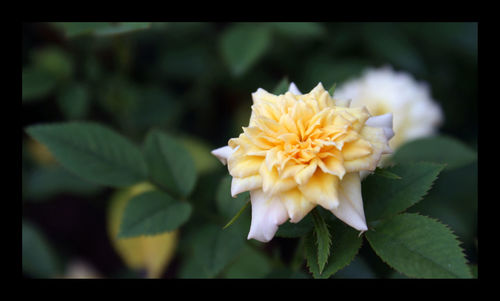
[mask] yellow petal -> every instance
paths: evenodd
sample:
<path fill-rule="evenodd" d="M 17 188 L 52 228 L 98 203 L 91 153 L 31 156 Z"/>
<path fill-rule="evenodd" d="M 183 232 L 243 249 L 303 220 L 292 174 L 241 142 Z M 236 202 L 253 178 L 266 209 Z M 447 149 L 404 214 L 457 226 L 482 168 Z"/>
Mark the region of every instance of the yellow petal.
<path fill-rule="evenodd" d="M 240 178 L 234 177 L 232 179 L 231 189 L 231 193 L 232 197 L 236 197 L 239 193 L 256 189 L 261 187 L 263 182 L 262 177 L 261 175 L 252 175 L 254 176 L 249 176 L 244 178 Z"/>
<path fill-rule="evenodd" d="M 340 179 L 342 179 L 346 171 L 344 167 L 344 161 L 342 157 L 340 156 L 329 156 L 320 161 L 319 159 L 318 165 L 321 169 L 323 172 L 333 174 L 331 175 L 335 175 Z"/>
<path fill-rule="evenodd" d="M 300 190 L 295 188 L 281 194 L 281 200 L 286 208 L 287 211 L 290 218 L 290 222 L 297 223 L 301 221 L 316 205 L 315 203 L 307 201 Z"/>
<path fill-rule="evenodd" d="M 316 203 L 328 210 L 335 209 L 338 205 L 338 197 L 337 190 L 339 181 L 338 177 L 324 172 L 318 169 L 310 179 L 307 183 L 298 186 L 299 190 L 303 193 L 304 197 L 310 202 Z"/>
<path fill-rule="evenodd" d="M 265 193 L 273 195 L 280 192 L 289 190 L 297 185 L 293 178 L 286 178 L 284 179 L 280 178 L 279 174 L 276 167 L 273 167 L 271 171 L 267 168 L 266 164 L 262 164 L 259 172 L 262 177 L 262 189 Z"/>
<path fill-rule="evenodd" d="M 311 177 L 312 177 L 316 170 L 318 164 L 316 163 L 320 160 L 315 159 L 310 162 L 307 166 L 295 174 L 294 178 L 297 184 L 300 185 L 307 183 Z"/>
<path fill-rule="evenodd" d="M 372 152 L 372 145 L 367 141 L 363 139 L 358 139 L 358 140 L 347 143 L 344 144 L 342 150 L 343 157 L 345 161 L 349 161 L 364 157 L 370 155 Z"/>
<path fill-rule="evenodd" d="M 228 169 L 231 175 L 231 176 L 235 177 L 242 178 L 258 174 L 259 168 L 260 170 L 260 165 L 264 162 L 264 158 L 256 156 L 245 156 L 239 158 L 235 160 L 228 160 Z"/>
<path fill-rule="evenodd" d="M 366 170 L 372 171 L 376 168 L 381 156 L 388 147 L 387 139 L 382 128 L 378 128 L 366 126 L 361 130 L 360 134 L 362 138 L 370 143 L 372 147 L 372 154 L 356 159 L 351 160 L 347 160 L 343 163 L 347 172 L 350 172 Z"/>

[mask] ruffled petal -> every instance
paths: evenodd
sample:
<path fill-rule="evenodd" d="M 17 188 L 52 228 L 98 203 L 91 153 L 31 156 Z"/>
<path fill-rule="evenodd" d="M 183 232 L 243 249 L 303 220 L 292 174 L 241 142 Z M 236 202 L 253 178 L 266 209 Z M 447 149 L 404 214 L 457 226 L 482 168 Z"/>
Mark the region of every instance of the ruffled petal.
<path fill-rule="evenodd" d="M 316 205 L 316 204 L 308 201 L 304 196 L 299 189 L 295 188 L 285 192 L 281 196 L 281 200 L 286 208 L 287 211 L 290 218 L 290 222 L 297 223 L 301 221 Z"/>
<path fill-rule="evenodd" d="M 261 187 L 262 185 L 262 176 L 258 175 L 253 175 L 255 176 L 244 177 L 246 178 L 240 178 L 234 177 L 232 178 L 231 189 L 231 193 L 232 197 L 236 197 L 239 193 L 256 189 Z"/>
<path fill-rule="evenodd" d="M 350 226 L 360 231 L 364 231 L 368 230 L 366 223 L 363 206 L 361 190 L 361 182 L 359 174 L 360 173 L 354 172 L 345 175 L 339 186 L 339 206 L 331 211 L 335 216 Z"/>
<path fill-rule="evenodd" d="M 268 242 L 274 237 L 279 225 L 283 224 L 288 218 L 287 211 L 285 207 L 277 197 L 271 198 L 260 189 L 250 191 L 250 196 L 252 207 L 252 216 L 250 229 L 247 239 L 255 239 L 262 242 Z"/>
<path fill-rule="evenodd" d="M 318 204 L 328 210 L 336 208 L 339 204 L 338 196 L 337 192 L 339 181 L 338 177 L 328 173 L 324 173 L 321 169 L 317 169 L 313 176 L 309 180 L 307 183 L 298 186 L 299 190 L 300 190 L 308 201 Z"/>
<path fill-rule="evenodd" d="M 243 156 L 233 160 L 228 160 L 228 169 L 231 176 L 235 177 L 242 178 L 258 174 L 259 168 L 260 170 L 260 165 L 264 162 L 264 158 L 257 156 Z"/>

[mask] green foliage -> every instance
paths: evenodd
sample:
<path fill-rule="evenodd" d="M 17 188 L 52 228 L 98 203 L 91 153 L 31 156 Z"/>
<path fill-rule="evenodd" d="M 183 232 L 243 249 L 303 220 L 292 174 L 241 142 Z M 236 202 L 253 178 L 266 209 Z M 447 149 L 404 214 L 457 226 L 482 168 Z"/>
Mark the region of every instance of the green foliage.
<path fill-rule="evenodd" d="M 386 169 L 381 168 L 377 167 L 374 172 L 375 175 L 387 178 L 388 179 L 398 180 L 402 178 L 398 175 L 389 171 Z"/>
<path fill-rule="evenodd" d="M 149 175 L 154 183 L 181 197 L 185 197 L 189 195 L 193 189 L 196 181 L 196 170 L 195 165 L 191 156 L 184 146 L 174 138 L 157 130 L 151 130 L 146 138 L 143 149 L 148 168 Z"/>
<path fill-rule="evenodd" d="M 57 82 L 54 76 L 48 72 L 42 69 L 31 67 L 23 69 L 22 74 L 22 97 L 23 103 L 32 102 L 39 100 L 51 93 L 56 86 Z"/>
<path fill-rule="evenodd" d="M 216 197 L 215 199 L 216 201 L 218 211 L 222 214 L 222 216 L 228 219 L 236 215 L 247 203 L 250 198 L 249 192 L 239 193 L 235 199 L 231 195 L 231 188 L 232 176 L 228 175 L 222 178 L 217 188 Z"/>
<path fill-rule="evenodd" d="M 150 28 L 151 22 L 59 22 L 54 24 L 62 29 L 64 33 L 67 38 L 73 38 L 81 35 L 90 34 L 95 34 L 99 36 L 103 36 L 119 34 L 126 33 L 138 30 Z"/>
<path fill-rule="evenodd" d="M 22 223 L 22 267 L 23 271 L 32 277 L 39 278 L 46 278 L 59 277 L 61 272 L 61 267 L 59 262 L 53 249 L 42 232 L 33 224 L 24 220 Z"/>
<path fill-rule="evenodd" d="M 286 77 L 284 77 L 276 86 L 272 91 L 272 94 L 276 95 L 285 94 L 288 90 L 290 84 L 288 78 Z"/>
<path fill-rule="evenodd" d="M 314 22 L 274 22 L 269 25 L 276 33 L 293 39 L 302 39 L 317 38 L 323 36 L 326 32 L 322 25 Z"/>
<path fill-rule="evenodd" d="M 313 210 L 312 214 L 314 225 L 314 230 L 316 241 L 315 240 L 317 251 L 317 261 L 319 269 L 319 274 L 322 274 L 324 268 L 327 262 L 328 258 L 330 254 L 331 238 L 330 232 L 326 223 L 322 217 L 317 210 Z"/>
<path fill-rule="evenodd" d="M 244 246 L 245 238 L 241 236 L 237 229 L 233 227 L 223 230 L 218 226 L 209 224 L 202 227 L 195 235 L 192 241 L 192 255 L 188 257 L 189 263 L 181 272 L 181 277 L 186 278 L 212 278 L 218 276 L 222 271 L 226 267 L 236 258 Z"/>
<path fill-rule="evenodd" d="M 187 221 L 191 213 L 192 209 L 190 204 L 184 201 L 179 201 L 174 199 L 164 192 L 158 191 L 150 191 L 136 196 L 129 201 L 125 209 L 118 236 L 121 238 L 132 237 L 143 235 L 155 235 L 163 232 L 175 230 Z"/>
<path fill-rule="evenodd" d="M 444 136 L 433 136 L 435 137 L 420 138 L 406 143 L 399 148 L 397 150 L 392 157 L 391 160 L 397 163 L 425 161 L 446 164 L 446 170 L 456 169 L 471 163 L 478 159 L 475 151 L 461 142 L 453 138 Z"/>
<path fill-rule="evenodd" d="M 179 141 L 185 148 L 190 154 L 193 159 L 194 163 L 196 169 L 198 174 L 203 174 L 208 173 L 220 167 L 220 163 L 218 159 L 210 153 L 212 149 L 203 141 L 198 138 L 190 136 L 184 135 L 183 136 L 177 137 Z"/>
<path fill-rule="evenodd" d="M 443 168 L 443 165 L 422 162 L 418 163 L 402 164 L 387 168 L 382 170 L 392 174 L 398 175 L 402 179 L 396 180 L 390 178 L 373 175 L 368 176 L 362 183 L 362 191 L 366 218 L 368 222 L 375 221 L 389 217 L 403 211 L 409 207 L 420 201 L 430 188 L 440 172 Z"/>
<path fill-rule="evenodd" d="M 292 223 L 288 221 L 285 223 L 279 226 L 277 233 L 276 231 L 276 236 L 281 237 L 292 238 L 304 236 L 312 230 L 314 226 L 311 215 L 308 214 L 307 216 L 303 218 L 300 222 L 296 223 Z"/>
<path fill-rule="evenodd" d="M 239 76 L 246 72 L 249 69 L 262 57 L 269 46 L 271 41 L 271 33 L 268 27 L 256 24 L 236 23 L 226 30 L 221 37 L 220 43 L 220 47 L 222 55 L 229 67 L 233 75 Z"/>
<path fill-rule="evenodd" d="M 224 274 L 224 278 L 236 278 L 240 279 L 253 278 L 261 278 L 269 274 L 271 270 L 271 263 L 267 256 L 262 252 L 255 249 L 251 247 L 247 244 L 243 249 L 238 257 L 227 269 Z"/>
<path fill-rule="evenodd" d="M 94 32 L 96 36 L 105 36 L 121 34 L 132 32 L 139 30 L 149 29 L 151 26 L 151 22 L 119 22 L 115 23 L 109 23 L 109 25 L 105 27 L 98 28 Z"/>
<path fill-rule="evenodd" d="M 72 76 L 74 71 L 74 67 L 72 59 L 68 53 L 62 49 L 58 47 L 47 47 L 34 52 L 32 57 L 34 66 L 41 70 L 45 70 L 53 76 L 58 79 L 67 79 Z"/>
<path fill-rule="evenodd" d="M 435 220 L 421 215 L 405 213 L 393 217 L 378 224 L 375 229 L 367 232 L 366 237 L 377 254 L 388 264 L 400 272 L 410 277 L 421 278 L 470 278 L 471 275 L 458 241 L 449 228 Z"/>
<path fill-rule="evenodd" d="M 83 85 L 79 83 L 73 83 L 60 90 L 57 99 L 58 104 L 60 109 L 64 115 L 68 120 L 83 119 L 86 115 L 89 109 L 90 102 L 87 88 Z"/>
<path fill-rule="evenodd" d="M 314 278 L 329 278 L 341 269 L 348 265 L 353 260 L 361 246 L 362 240 L 357 231 L 341 222 L 341 221 L 337 219 L 329 223 L 330 231 L 333 237 L 329 256 L 327 259 L 327 263 L 322 272 L 319 268 L 318 253 L 318 247 L 315 241 L 314 235 L 310 234 L 306 237 L 306 258 L 309 269 Z"/>
<path fill-rule="evenodd" d="M 328 91 L 332 98 L 333 96 L 334 98 L 334 95 L 336 87 L 336 83 L 334 83 Z"/>
<path fill-rule="evenodd" d="M 69 122 L 67 123 L 34 125 L 27 128 L 26 132 L 39 142 L 47 146 L 54 157 L 66 168 L 77 175 L 85 179 L 99 184 L 120 187 L 128 186 L 144 180 L 146 176 L 146 165 L 139 149 L 124 137 L 112 130 L 96 123 L 86 122 Z"/>
<path fill-rule="evenodd" d="M 37 201 L 45 200 L 57 195 L 64 193 L 73 194 L 84 196 L 90 196 L 95 194 L 102 190 L 103 187 L 87 181 L 75 176 L 64 169 L 59 167 L 44 168 L 40 167 L 29 172 L 26 179 L 26 183 L 23 185 L 27 189 L 23 193 L 26 198 Z"/>

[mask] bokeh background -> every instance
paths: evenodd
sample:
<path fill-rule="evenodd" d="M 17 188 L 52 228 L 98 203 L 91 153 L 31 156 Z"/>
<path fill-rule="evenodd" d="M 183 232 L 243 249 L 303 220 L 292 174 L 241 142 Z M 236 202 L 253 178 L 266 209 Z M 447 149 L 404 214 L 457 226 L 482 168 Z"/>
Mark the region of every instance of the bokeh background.
<path fill-rule="evenodd" d="M 85 120 L 97 121 L 116 130 L 140 145 L 149 129 L 155 127 L 179 137 L 194 158 L 199 174 L 195 192 L 191 198 L 197 209 L 192 220 L 181 231 L 176 251 L 160 277 L 204 277 L 190 271 L 188 254 L 197 219 L 211 213 L 220 180 L 228 173 L 208 152 L 212 149 L 225 145 L 228 139 L 238 135 L 250 116 L 251 94 L 260 87 L 271 91 L 284 79 L 295 82 L 302 92 L 310 91 L 320 80 L 326 88 L 358 76 L 368 67 L 392 66 L 395 70 L 408 72 L 418 80 L 428 82 L 433 99 L 443 108 L 444 122 L 438 132 L 459 140 L 472 149 L 477 150 L 477 33 L 478 23 L 179 23 L 24 23 L 22 33 L 22 127 L 39 123 Z M 38 264 L 22 271 L 25 277 L 71 277 L 69 270 L 77 263 L 93 270 L 89 274 L 104 277 L 140 277 L 144 274 L 127 266 L 112 245 L 108 231 L 108 213 L 115 190 L 81 180 L 60 167 L 47 150 L 23 133 L 22 142 L 22 183 L 23 257 L 28 256 Z M 435 217 L 451 227 L 460 240 L 470 263 L 477 264 L 477 162 L 442 174 L 427 198 L 410 210 Z M 266 245 L 252 243 L 260 252 L 244 248 L 225 271 L 216 277 L 309 277 L 306 269 L 286 270 L 297 241 L 278 237 Z M 355 261 L 333 277 L 348 278 L 402 277 L 378 259 L 365 243 Z M 25 244 L 33 250 L 44 249 L 40 252 L 25 253 Z M 244 237 L 248 228 L 243 227 Z"/>

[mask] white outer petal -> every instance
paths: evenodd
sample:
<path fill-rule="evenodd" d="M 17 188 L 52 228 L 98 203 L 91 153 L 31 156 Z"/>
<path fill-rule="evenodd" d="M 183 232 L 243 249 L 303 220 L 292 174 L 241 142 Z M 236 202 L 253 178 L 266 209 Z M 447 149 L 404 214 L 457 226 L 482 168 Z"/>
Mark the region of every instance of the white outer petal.
<path fill-rule="evenodd" d="M 223 165 L 226 165 L 227 164 L 227 160 L 232 154 L 237 149 L 232 149 L 232 148 L 228 146 L 223 146 L 225 147 L 218 148 L 211 151 L 211 153 L 215 156 L 221 161 Z"/>
<path fill-rule="evenodd" d="M 359 173 L 354 172 L 345 174 L 339 186 L 339 206 L 335 209 L 331 210 L 334 215 L 341 220 L 350 226 L 360 231 L 364 231 L 368 230 L 366 223 L 363 206 L 360 177 Z"/>
<path fill-rule="evenodd" d="M 394 136 L 393 125 L 393 114 L 391 113 L 375 116 L 370 117 L 365 123 L 365 125 L 373 127 L 378 127 L 383 129 L 386 137 L 388 141 Z"/>
<path fill-rule="evenodd" d="M 292 82 L 291 81 L 288 91 L 296 95 L 302 95 L 302 94 L 295 84 Z"/>
<path fill-rule="evenodd" d="M 267 195 L 260 189 L 250 191 L 250 195 L 252 207 L 252 217 L 250 230 L 247 239 L 255 239 L 262 242 L 268 242 L 274 237 L 279 225 L 283 224 L 289 217 L 286 209 L 277 196 L 272 198 Z"/>

